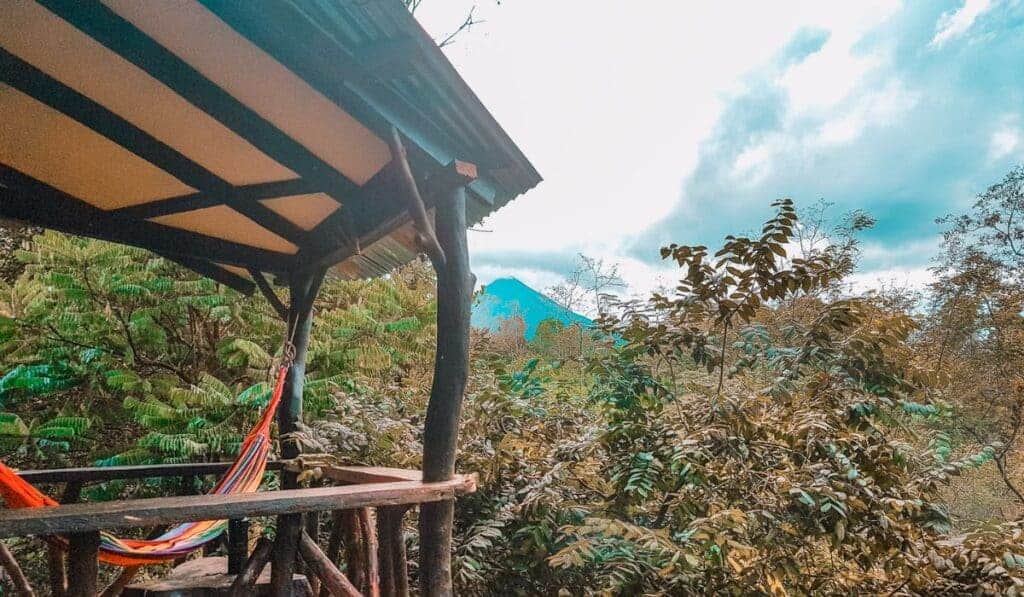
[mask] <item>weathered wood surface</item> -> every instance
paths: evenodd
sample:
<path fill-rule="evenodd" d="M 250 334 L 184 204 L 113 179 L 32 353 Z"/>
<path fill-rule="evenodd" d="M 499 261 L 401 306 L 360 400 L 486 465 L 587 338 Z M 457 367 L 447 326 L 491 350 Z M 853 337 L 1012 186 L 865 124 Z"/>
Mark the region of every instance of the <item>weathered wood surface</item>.
<path fill-rule="evenodd" d="M 274 491 L 248 494 L 190 496 L 65 505 L 54 507 L 11 510 L 0 510 L 0 537 L 39 535 L 44 536 L 151 526 L 201 520 L 229 519 L 244 516 L 261 516 L 391 505 L 424 503 L 448 499 L 475 491 L 475 476 L 461 475 L 448 481 L 435 483 L 399 482 Z"/>
<path fill-rule="evenodd" d="M 295 459 L 300 453 L 300 446 L 290 435 L 296 431 L 301 420 L 306 359 L 313 314 L 313 303 L 324 276 L 324 269 L 293 276 L 289 279 L 290 299 L 287 321 L 288 339 L 293 357 L 286 376 L 277 415 L 281 454 L 284 459 Z M 299 512 L 317 509 L 310 508 L 306 510 L 295 510 L 278 513 L 275 541 L 271 564 L 271 592 L 277 597 L 289 597 L 293 593 L 291 579 L 296 570 L 298 547 L 302 522 Z M 285 470 L 281 475 L 280 485 L 283 490 L 296 490 L 299 486 L 297 472 Z"/>
<path fill-rule="evenodd" d="M 469 339 L 470 309 L 474 280 L 470 270 L 466 232 L 466 190 L 461 187 L 453 190 L 447 198 L 437 203 L 435 216 L 437 237 L 446 256 L 445 263 L 433 263 L 437 274 L 437 340 L 434 376 L 424 424 L 423 449 L 423 479 L 427 481 L 442 481 L 454 475 L 459 421 L 469 368 Z M 420 581 L 422 594 L 428 597 L 453 595 L 451 572 L 451 547 L 454 505 L 452 500 L 422 505 L 420 512 Z"/>
<path fill-rule="evenodd" d="M 33 484 L 74 482 L 89 483 L 123 479 L 159 478 L 163 477 L 217 475 L 225 472 L 233 465 L 232 461 L 211 463 L 173 464 L 126 466 L 67 468 L 57 469 L 17 471 L 20 477 Z M 267 471 L 279 471 L 283 466 L 282 461 L 269 461 L 267 465 Z"/>
<path fill-rule="evenodd" d="M 345 549 L 346 568 L 353 584 L 362 590 L 367 588 L 366 568 L 367 549 L 359 515 L 356 510 L 340 510 L 335 512 L 335 523 L 341 526 Z"/>
<path fill-rule="evenodd" d="M 380 597 L 380 586 L 379 553 L 377 531 L 375 521 L 375 513 L 369 508 L 359 508 L 357 512 L 365 546 L 365 575 L 367 580 L 366 597 Z"/>
<path fill-rule="evenodd" d="M 335 565 L 323 552 L 312 538 L 304 531 L 301 536 L 299 545 L 302 556 L 311 572 L 317 576 L 333 597 L 362 597 L 362 593 L 339 571 Z"/>
<path fill-rule="evenodd" d="M 404 481 L 421 481 L 423 477 L 422 471 L 416 470 L 385 467 L 339 466 L 334 467 L 325 466 L 320 468 L 324 477 L 337 483 L 350 484 L 359 484 Z"/>
<path fill-rule="evenodd" d="M 232 574 L 236 574 L 240 573 L 248 558 L 249 534 L 249 523 L 248 519 L 233 519 L 229 521 L 228 532 L 228 573 Z"/>
<path fill-rule="evenodd" d="M 123 593 L 123 597 L 180 597 L 185 594 L 194 597 L 226 597 L 230 595 L 235 576 L 226 574 L 226 557 L 205 557 L 187 561 L 162 578 L 130 585 Z M 243 594 L 247 597 L 255 595 L 270 595 L 269 586 L 269 570 L 265 570 Z M 300 575 L 295 575 L 291 581 L 296 595 L 302 595 L 308 585 L 307 579 Z"/>
<path fill-rule="evenodd" d="M 257 580 L 263 572 L 270 559 L 273 545 L 273 541 L 265 537 L 260 537 L 252 553 L 240 573 L 236 575 L 230 587 L 229 597 L 245 597 L 254 593 L 254 586 Z M 266 580 L 269 582 L 269 575 Z"/>
<path fill-rule="evenodd" d="M 123 569 L 120 575 L 101 593 L 100 597 L 117 597 L 122 594 L 123 590 L 131 583 L 141 570 L 141 566 L 130 566 Z"/>
<path fill-rule="evenodd" d="M 100 543 L 100 536 L 98 530 L 91 530 L 91 532 L 80 532 L 69 537 L 68 556 L 68 588 L 66 594 L 70 597 L 94 597 L 97 592 L 97 585 L 98 563 L 97 556 Z M 51 510 L 48 508 L 40 510 Z"/>
<path fill-rule="evenodd" d="M 385 597 L 407 597 L 409 593 L 407 556 L 403 530 L 403 520 L 407 507 L 403 505 L 377 508 L 377 515 L 381 588 L 381 594 Z"/>

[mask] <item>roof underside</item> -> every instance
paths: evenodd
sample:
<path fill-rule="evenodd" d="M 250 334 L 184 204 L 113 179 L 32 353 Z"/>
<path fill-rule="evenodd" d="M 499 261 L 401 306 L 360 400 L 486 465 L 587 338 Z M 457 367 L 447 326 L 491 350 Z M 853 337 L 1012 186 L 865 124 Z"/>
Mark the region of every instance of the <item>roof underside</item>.
<path fill-rule="evenodd" d="M 174 2 L 44 0 L 9 3 L 0 22 L 0 216 L 61 230 L 144 247 L 237 288 L 246 289 L 248 270 L 280 274 L 338 263 L 338 271 L 357 278 L 382 274 L 416 256 L 414 236 L 386 140 L 394 126 L 406 140 L 409 161 L 428 208 L 447 188 L 473 180 L 459 160 L 476 164 L 478 177 L 470 183 L 469 222 L 475 222 L 540 181 L 540 177 L 398 0 L 305 0 L 302 4 L 279 0 L 181 0 Z"/>

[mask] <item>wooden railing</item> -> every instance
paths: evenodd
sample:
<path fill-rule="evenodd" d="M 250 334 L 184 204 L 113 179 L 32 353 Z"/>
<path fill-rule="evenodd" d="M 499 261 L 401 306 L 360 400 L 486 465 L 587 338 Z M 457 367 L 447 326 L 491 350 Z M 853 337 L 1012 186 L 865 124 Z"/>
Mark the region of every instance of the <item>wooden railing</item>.
<path fill-rule="evenodd" d="M 180 477 L 186 482 L 199 476 L 222 474 L 231 463 L 198 464 L 25 471 L 18 474 L 34 484 L 65 483 L 64 503 L 57 507 L 10 510 L 0 510 L 0 538 L 31 536 L 67 538 L 69 545 L 66 570 L 62 559 L 51 549 L 51 592 L 66 597 L 98 595 L 96 575 L 100 531 L 157 527 L 198 520 L 229 520 L 227 572 L 237 575 L 235 594 L 246 594 L 270 557 L 269 545 L 264 539 L 248 554 L 248 517 L 304 513 L 306 530 L 299 547 L 310 582 L 331 595 L 404 595 L 408 594 L 407 565 L 402 523 L 406 511 L 414 505 L 452 499 L 475 490 L 475 476 L 459 475 L 447 482 L 423 483 L 419 471 L 373 467 L 321 467 L 322 478 L 335 485 L 310 488 L 227 495 L 195 495 L 88 503 L 75 503 L 84 484 L 123 479 Z M 326 551 L 318 547 L 319 512 L 331 512 L 332 527 Z M 119 580 L 102 593 L 106 597 L 118 594 L 136 573 L 128 568 Z M 343 544 L 349 578 L 338 569 Z M 268 468 L 279 472 L 285 467 L 281 462 L 272 462 Z"/>

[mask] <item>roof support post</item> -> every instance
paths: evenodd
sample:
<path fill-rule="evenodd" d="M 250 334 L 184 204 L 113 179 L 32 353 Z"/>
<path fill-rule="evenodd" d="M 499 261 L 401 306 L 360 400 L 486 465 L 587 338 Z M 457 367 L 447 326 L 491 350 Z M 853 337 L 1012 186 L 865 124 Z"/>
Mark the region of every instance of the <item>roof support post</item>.
<path fill-rule="evenodd" d="M 436 236 L 445 256 L 444 263 L 433 263 L 437 274 L 437 343 L 433 383 L 424 426 L 423 479 L 427 482 L 445 481 L 454 475 L 459 418 L 469 369 L 469 331 L 471 298 L 475 279 L 470 271 L 466 227 L 466 189 L 460 185 L 436 202 Z M 422 505 L 420 517 L 420 574 L 422 593 L 427 596 L 449 596 L 453 594 L 451 570 L 451 547 L 454 505 L 453 499 Z"/>
<path fill-rule="evenodd" d="M 288 309 L 286 334 L 294 347 L 294 359 L 288 372 L 278 413 L 278 422 L 282 459 L 295 459 L 299 454 L 299 448 L 296 442 L 285 436 L 297 431 L 297 425 L 301 418 L 306 359 L 312 320 L 313 303 L 325 274 L 325 270 L 319 269 L 305 274 L 294 274 L 290 281 L 290 304 Z M 302 531 L 302 514 L 285 514 L 278 516 L 272 562 L 271 594 L 277 597 L 291 597 L 293 586 L 292 578 L 295 571 L 300 539 Z M 299 486 L 296 472 L 285 469 L 281 473 L 281 489 L 295 489 Z"/>

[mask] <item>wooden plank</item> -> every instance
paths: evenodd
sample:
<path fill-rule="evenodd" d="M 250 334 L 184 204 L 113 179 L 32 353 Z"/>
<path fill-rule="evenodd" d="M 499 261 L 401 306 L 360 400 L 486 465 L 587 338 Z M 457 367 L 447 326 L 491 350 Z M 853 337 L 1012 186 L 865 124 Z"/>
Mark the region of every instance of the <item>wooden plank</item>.
<path fill-rule="evenodd" d="M 126 597 L 166 597 L 201 596 L 205 597 L 235 595 L 243 595 L 247 597 L 269 595 L 269 571 L 264 569 L 263 573 L 250 579 L 252 583 L 248 588 L 239 593 L 232 593 L 233 584 L 237 577 L 226 573 L 226 557 L 205 557 L 190 560 L 155 579 L 138 582 L 127 587 L 123 594 Z M 308 585 L 305 578 L 296 574 L 292 579 L 292 595 L 302 596 Z"/>
<path fill-rule="evenodd" d="M 150 465 L 70 468 L 17 471 L 18 476 L 33 484 L 72 482 L 90 483 L 123 479 L 134 479 L 172 477 L 189 475 L 193 476 L 214 475 L 226 472 L 233 465 L 232 461 L 212 463 L 170 464 Z M 267 471 L 279 471 L 283 466 L 283 462 L 276 460 L 267 462 Z"/>
<path fill-rule="evenodd" d="M 452 499 L 457 496 L 475 491 L 475 478 L 471 475 L 462 475 L 447 481 L 435 483 L 399 482 L 276 491 L 248 494 L 195 496 L 130 500 L 14 510 L 0 510 L 0 538 L 17 536 L 66 534 L 151 526 L 201 520 L 218 520 L 246 516 L 250 517 L 357 508 L 362 507 L 421 503 Z"/>
<path fill-rule="evenodd" d="M 422 481 L 422 472 L 417 470 L 386 467 L 340 466 L 325 466 L 320 468 L 324 477 L 333 481 L 346 484 L 360 484 L 405 481 Z"/>

